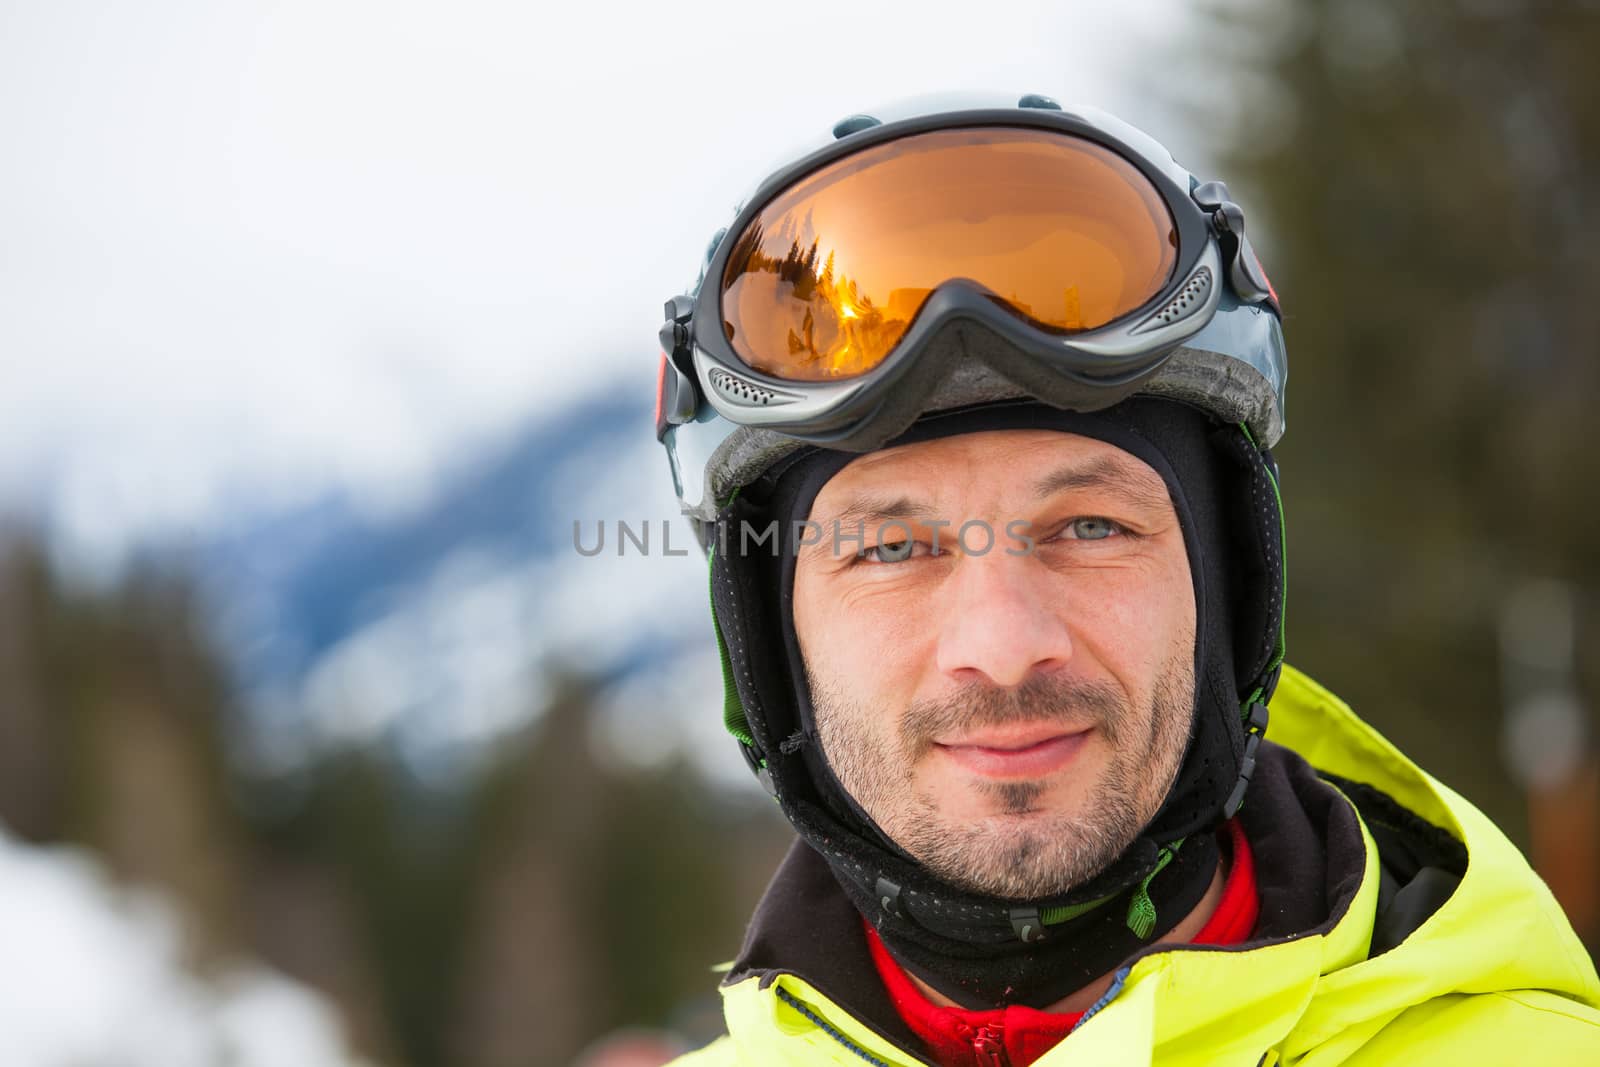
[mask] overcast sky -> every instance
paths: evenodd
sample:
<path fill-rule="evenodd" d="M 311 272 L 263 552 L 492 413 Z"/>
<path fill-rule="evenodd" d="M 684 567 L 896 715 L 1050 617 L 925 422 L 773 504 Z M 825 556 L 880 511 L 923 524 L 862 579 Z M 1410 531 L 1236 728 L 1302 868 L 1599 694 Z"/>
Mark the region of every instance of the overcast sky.
<path fill-rule="evenodd" d="M 652 388 L 660 301 L 690 282 L 707 238 L 769 164 L 840 117 L 891 98 L 946 89 L 1036 91 L 1112 109 L 1184 150 L 1155 87 L 1182 22 L 1178 0 L 1121 4 L 928 2 L 890 5 L 404 3 L 349 0 L 288 3 L 0 1 L 0 503 L 43 511 L 88 552 L 207 527 L 243 507 L 281 507 L 331 487 L 355 490 L 374 508 L 404 505 L 457 453 L 608 378 L 647 394 Z"/>

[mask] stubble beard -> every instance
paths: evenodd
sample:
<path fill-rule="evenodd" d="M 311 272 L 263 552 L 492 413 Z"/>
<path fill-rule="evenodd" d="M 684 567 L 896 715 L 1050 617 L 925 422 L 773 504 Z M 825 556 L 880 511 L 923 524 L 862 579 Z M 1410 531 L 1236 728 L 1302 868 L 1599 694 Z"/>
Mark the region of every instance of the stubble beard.
<path fill-rule="evenodd" d="M 965 891 L 1018 900 L 1056 896 L 1087 882 L 1118 858 L 1154 818 L 1174 782 L 1187 746 L 1194 710 L 1194 670 L 1186 657 L 1167 663 L 1141 716 L 1110 683 L 1035 678 L 1012 690 L 977 686 L 938 702 L 918 702 L 907 709 L 894 736 L 865 736 L 860 726 L 870 720 L 835 688 L 811 683 L 817 726 L 825 756 L 842 785 L 888 837 L 940 879 Z M 1052 783 L 1041 781 L 983 783 L 980 787 L 997 814 L 961 822 L 945 814 L 931 791 L 914 788 L 914 771 L 933 748 L 933 738 L 953 731 L 1020 722 L 1058 722 L 1072 729 L 1093 726 L 1112 753 L 1075 811 L 1048 811 L 1036 806 Z"/>

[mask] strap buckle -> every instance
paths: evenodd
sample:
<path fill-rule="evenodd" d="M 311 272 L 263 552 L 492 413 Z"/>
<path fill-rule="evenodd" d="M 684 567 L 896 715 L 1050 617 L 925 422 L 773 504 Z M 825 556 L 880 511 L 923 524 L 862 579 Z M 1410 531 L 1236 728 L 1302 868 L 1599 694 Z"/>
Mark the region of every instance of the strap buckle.
<path fill-rule="evenodd" d="M 775 798 L 777 797 L 777 790 L 764 760 L 753 746 L 740 742 L 738 746 L 745 761 L 759 782 L 767 793 Z"/>
<path fill-rule="evenodd" d="M 1258 750 L 1269 721 L 1269 708 L 1259 700 L 1251 704 L 1245 725 L 1246 733 L 1245 746 L 1238 779 L 1223 809 L 1224 819 L 1231 819 L 1240 809 L 1256 766 Z"/>

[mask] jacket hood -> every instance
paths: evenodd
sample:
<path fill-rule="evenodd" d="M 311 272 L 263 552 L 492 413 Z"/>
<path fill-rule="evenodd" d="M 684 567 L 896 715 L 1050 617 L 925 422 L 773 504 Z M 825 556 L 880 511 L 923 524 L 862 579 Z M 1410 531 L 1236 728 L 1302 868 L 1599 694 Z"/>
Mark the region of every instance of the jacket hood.
<path fill-rule="evenodd" d="M 1285 1063 L 1321 1046 L 1329 1063 L 1341 1062 L 1336 1049 L 1399 1057 L 1405 1026 L 1386 1034 L 1385 1027 L 1401 1013 L 1420 1005 L 1440 1014 L 1459 1009 L 1462 994 L 1502 994 L 1541 1002 L 1540 1010 L 1556 1013 L 1570 1009 L 1587 1027 L 1589 1056 L 1600 1054 L 1600 983 L 1593 964 L 1558 903 L 1518 849 L 1480 810 L 1411 761 L 1332 693 L 1299 672 L 1288 669 L 1273 704 L 1273 739 L 1298 753 L 1321 773 L 1379 789 L 1414 815 L 1448 832 L 1465 845 L 1468 863 L 1459 885 L 1435 912 L 1393 949 L 1369 958 L 1351 928 L 1348 938 L 1336 928 L 1323 947 L 1334 951 L 1316 971 L 1306 1009 L 1283 1044 Z M 1363 827 L 1369 849 L 1368 882 L 1376 873 L 1371 830 Z M 1290 943 L 1261 951 L 1305 952 L 1309 948 Z M 1556 1055 L 1547 1062 L 1590 1062 Z"/>

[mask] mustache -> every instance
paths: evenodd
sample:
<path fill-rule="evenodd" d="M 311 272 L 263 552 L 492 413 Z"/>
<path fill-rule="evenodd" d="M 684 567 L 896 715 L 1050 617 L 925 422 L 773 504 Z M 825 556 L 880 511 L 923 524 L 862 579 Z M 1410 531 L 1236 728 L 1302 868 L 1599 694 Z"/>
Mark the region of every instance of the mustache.
<path fill-rule="evenodd" d="M 1108 682 L 1034 677 L 1018 686 L 1006 688 L 975 684 L 942 699 L 913 702 L 900 724 L 899 733 L 903 751 L 913 760 L 926 754 L 934 746 L 936 738 L 977 728 L 1000 727 L 1016 723 L 1052 723 L 1073 730 L 1096 726 L 1114 746 L 1120 741 L 1131 711 L 1122 693 Z"/>

